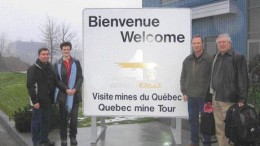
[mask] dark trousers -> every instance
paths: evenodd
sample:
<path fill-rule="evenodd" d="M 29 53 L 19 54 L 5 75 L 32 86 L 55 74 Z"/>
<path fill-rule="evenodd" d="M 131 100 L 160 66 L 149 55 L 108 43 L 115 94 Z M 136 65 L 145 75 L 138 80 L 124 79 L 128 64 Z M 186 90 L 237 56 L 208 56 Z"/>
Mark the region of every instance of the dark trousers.
<path fill-rule="evenodd" d="M 68 113 L 67 109 L 65 104 L 59 104 L 60 118 L 60 136 L 61 140 L 66 140 L 67 138 L 67 132 L 68 122 L 69 124 L 69 129 L 70 127 L 69 133 L 69 137 L 72 138 L 76 138 L 77 132 L 78 116 L 78 111 L 79 105 L 78 103 L 74 103 L 72 109 L 70 113 Z"/>
<path fill-rule="evenodd" d="M 34 145 L 37 145 L 41 143 L 44 143 L 49 141 L 48 138 L 49 129 L 50 119 L 51 106 L 44 105 L 40 105 L 40 109 L 34 109 L 33 107 L 31 125 L 32 140 Z"/>
<path fill-rule="evenodd" d="M 199 113 L 202 112 L 203 112 L 204 102 L 205 104 L 204 98 L 198 97 L 188 97 L 188 105 L 189 121 L 191 133 L 191 140 L 192 144 L 199 146 L 200 136 L 199 137 L 200 133 Z M 210 136 L 203 135 L 203 139 L 208 140 L 206 141 L 210 140 Z M 204 146 L 210 146 L 210 144 L 204 144 Z"/>

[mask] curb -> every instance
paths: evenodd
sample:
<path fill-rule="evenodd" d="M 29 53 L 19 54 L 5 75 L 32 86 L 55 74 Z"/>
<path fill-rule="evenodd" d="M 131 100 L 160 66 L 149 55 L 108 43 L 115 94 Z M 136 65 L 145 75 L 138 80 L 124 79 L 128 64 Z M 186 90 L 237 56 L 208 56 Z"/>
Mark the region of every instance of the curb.
<path fill-rule="evenodd" d="M 0 124 L 3 125 L 3 126 L 7 131 L 13 139 L 14 141 L 21 146 L 28 146 L 29 144 L 28 145 L 24 139 L 23 139 L 19 133 L 15 128 L 15 124 L 14 121 L 9 120 L 9 118 L 1 109 L 0 111 Z"/>

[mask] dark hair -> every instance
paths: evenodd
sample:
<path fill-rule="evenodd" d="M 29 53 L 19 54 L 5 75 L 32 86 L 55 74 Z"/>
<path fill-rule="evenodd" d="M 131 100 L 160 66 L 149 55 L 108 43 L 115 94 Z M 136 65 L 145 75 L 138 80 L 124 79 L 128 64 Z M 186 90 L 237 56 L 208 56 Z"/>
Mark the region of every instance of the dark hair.
<path fill-rule="evenodd" d="M 64 42 L 60 44 L 60 49 L 63 50 L 61 49 L 65 46 L 69 46 L 71 51 L 72 47 L 72 44 L 69 42 Z"/>
<path fill-rule="evenodd" d="M 195 38 L 201 38 L 202 44 L 204 40 L 203 41 L 203 37 L 197 34 L 193 36 L 192 39 L 193 40 Z"/>
<path fill-rule="evenodd" d="M 44 51 L 49 51 L 49 49 L 47 48 L 41 48 L 38 50 L 38 54 L 39 56 L 41 52 Z"/>

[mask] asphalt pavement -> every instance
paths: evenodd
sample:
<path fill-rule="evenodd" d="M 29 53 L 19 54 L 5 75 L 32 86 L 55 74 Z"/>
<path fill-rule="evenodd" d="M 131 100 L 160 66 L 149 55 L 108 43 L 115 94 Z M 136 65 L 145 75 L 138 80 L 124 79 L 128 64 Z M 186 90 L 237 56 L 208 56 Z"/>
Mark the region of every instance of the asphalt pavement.
<path fill-rule="evenodd" d="M 175 144 L 174 139 L 171 133 L 170 127 L 160 122 L 152 122 L 148 123 L 136 124 L 116 125 L 112 125 L 108 126 L 106 130 L 99 140 L 98 140 L 96 144 L 91 144 L 91 127 L 85 128 L 78 128 L 78 134 L 77 138 L 78 142 L 78 146 L 173 146 L 177 145 Z M 56 145 L 60 145 L 59 132 L 58 130 L 53 130 L 49 136 L 50 140 L 55 141 Z M 189 144 L 189 134 L 188 130 L 182 130 L 182 144 L 177 146 L 187 145 Z M 31 141 L 31 137 L 30 133 L 22 134 L 21 135 L 28 145 L 32 145 Z M 70 142 L 68 139 L 68 143 Z"/>

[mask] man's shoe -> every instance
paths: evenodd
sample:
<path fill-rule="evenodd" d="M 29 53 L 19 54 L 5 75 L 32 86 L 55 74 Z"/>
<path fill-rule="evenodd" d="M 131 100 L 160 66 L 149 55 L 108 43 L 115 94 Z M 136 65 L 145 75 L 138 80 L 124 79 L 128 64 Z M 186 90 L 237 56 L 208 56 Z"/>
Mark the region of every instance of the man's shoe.
<path fill-rule="evenodd" d="M 70 138 L 70 141 L 71 145 L 77 145 L 77 141 L 76 138 Z"/>
<path fill-rule="evenodd" d="M 61 142 L 61 146 L 67 146 L 67 140 L 62 140 Z"/>

